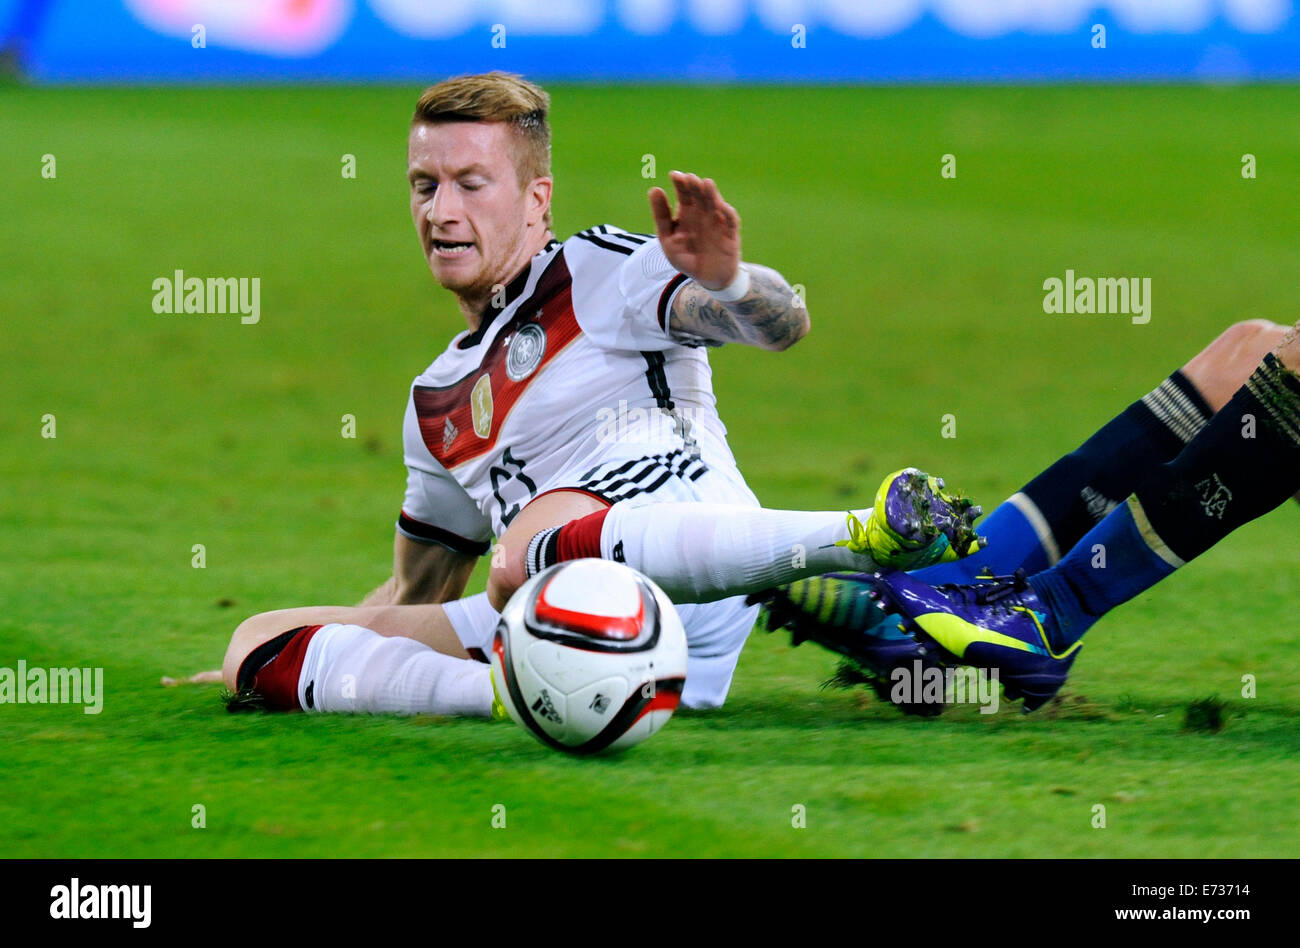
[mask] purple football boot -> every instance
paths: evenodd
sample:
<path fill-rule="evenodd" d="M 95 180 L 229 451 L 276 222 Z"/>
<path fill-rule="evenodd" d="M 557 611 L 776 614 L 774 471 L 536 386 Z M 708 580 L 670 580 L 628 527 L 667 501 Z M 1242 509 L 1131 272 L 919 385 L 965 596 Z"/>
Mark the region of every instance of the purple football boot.
<path fill-rule="evenodd" d="M 931 717 L 943 713 L 943 701 L 909 700 L 918 692 L 908 688 L 895 689 L 895 669 L 903 669 L 908 676 L 939 665 L 939 649 L 929 642 L 923 643 L 901 627 L 898 617 L 887 614 L 876 598 L 869 574 L 830 573 L 800 580 L 747 597 L 747 603 L 763 603 L 768 631 L 790 628 L 793 646 L 809 640 L 848 658 L 858 674 L 852 677 L 869 685 L 881 700 L 897 705 L 904 713 Z"/>
<path fill-rule="evenodd" d="M 1051 644 L 1051 634 L 1057 629 L 1054 617 L 1029 584 L 1022 570 L 1011 576 L 992 577 L 969 584 L 948 584 L 933 587 L 902 572 L 877 573 L 867 580 L 885 608 L 901 617 L 903 626 L 920 640 L 937 643 L 942 660 L 983 668 L 1002 683 L 1007 700 L 1024 699 L 1023 710 L 1030 713 L 1052 698 L 1063 685 L 1082 643 L 1057 651 Z"/>

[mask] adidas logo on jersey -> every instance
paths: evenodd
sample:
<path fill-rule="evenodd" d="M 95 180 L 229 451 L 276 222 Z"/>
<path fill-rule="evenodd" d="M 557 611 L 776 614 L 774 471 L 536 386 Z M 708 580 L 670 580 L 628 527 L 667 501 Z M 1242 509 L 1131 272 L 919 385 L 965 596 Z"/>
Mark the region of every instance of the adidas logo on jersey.
<path fill-rule="evenodd" d="M 452 444 L 458 436 L 459 432 L 449 417 L 446 417 L 443 429 L 443 453 L 449 452 Z"/>

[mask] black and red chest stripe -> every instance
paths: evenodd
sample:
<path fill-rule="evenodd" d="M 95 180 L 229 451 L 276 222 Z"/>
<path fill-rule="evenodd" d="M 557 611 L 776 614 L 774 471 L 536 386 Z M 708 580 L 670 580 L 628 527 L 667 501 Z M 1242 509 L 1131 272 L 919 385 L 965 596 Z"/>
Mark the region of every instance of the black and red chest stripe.
<path fill-rule="evenodd" d="M 539 279 L 532 295 L 520 303 L 515 313 L 488 346 L 478 367 L 451 385 L 437 387 L 416 385 L 412 393 L 422 438 L 432 455 L 448 469 L 486 453 L 495 446 L 500 430 L 514 406 L 545 366 L 562 352 L 581 333 L 572 306 L 572 279 L 561 248 Z M 536 324 L 545 334 L 545 348 L 539 364 L 523 378 L 515 380 L 506 372 L 510 341 L 528 324 Z M 487 375 L 491 394 L 491 417 L 487 437 L 482 436 L 475 430 L 472 392 Z"/>

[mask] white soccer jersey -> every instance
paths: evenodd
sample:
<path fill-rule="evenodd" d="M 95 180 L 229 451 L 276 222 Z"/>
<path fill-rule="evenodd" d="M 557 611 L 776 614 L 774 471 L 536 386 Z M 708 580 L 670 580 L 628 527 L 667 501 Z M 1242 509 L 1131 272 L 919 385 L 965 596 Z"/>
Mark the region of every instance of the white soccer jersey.
<path fill-rule="evenodd" d="M 477 331 L 460 333 L 412 386 L 405 419 L 404 444 L 408 483 L 398 530 L 413 540 L 439 543 L 462 552 L 483 554 L 524 506 L 541 493 L 561 487 L 584 489 L 613 501 L 636 497 L 758 504 L 737 469 L 717 413 L 706 349 L 670 337 L 668 324 L 673 298 L 687 278 L 671 267 L 656 238 L 605 225 L 584 231 L 562 243 L 552 240 L 505 290 L 503 307 L 489 309 Z"/>

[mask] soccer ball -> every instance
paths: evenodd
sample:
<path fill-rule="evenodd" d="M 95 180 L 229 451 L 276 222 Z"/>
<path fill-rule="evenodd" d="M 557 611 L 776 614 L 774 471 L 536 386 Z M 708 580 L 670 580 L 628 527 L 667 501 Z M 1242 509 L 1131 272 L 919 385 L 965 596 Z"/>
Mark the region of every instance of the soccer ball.
<path fill-rule="evenodd" d="M 495 633 L 491 658 L 492 675 L 498 696 L 512 719 L 548 747 L 579 755 L 624 749 L 644 741 L 664 725 L 677 707 L 686 676 L 687 648 L 684 626 L 669 598 L 654 582 L 626 565 L 599 559 L 580 559 L 553 565 L 525 583 L 507 603 Z"/>

